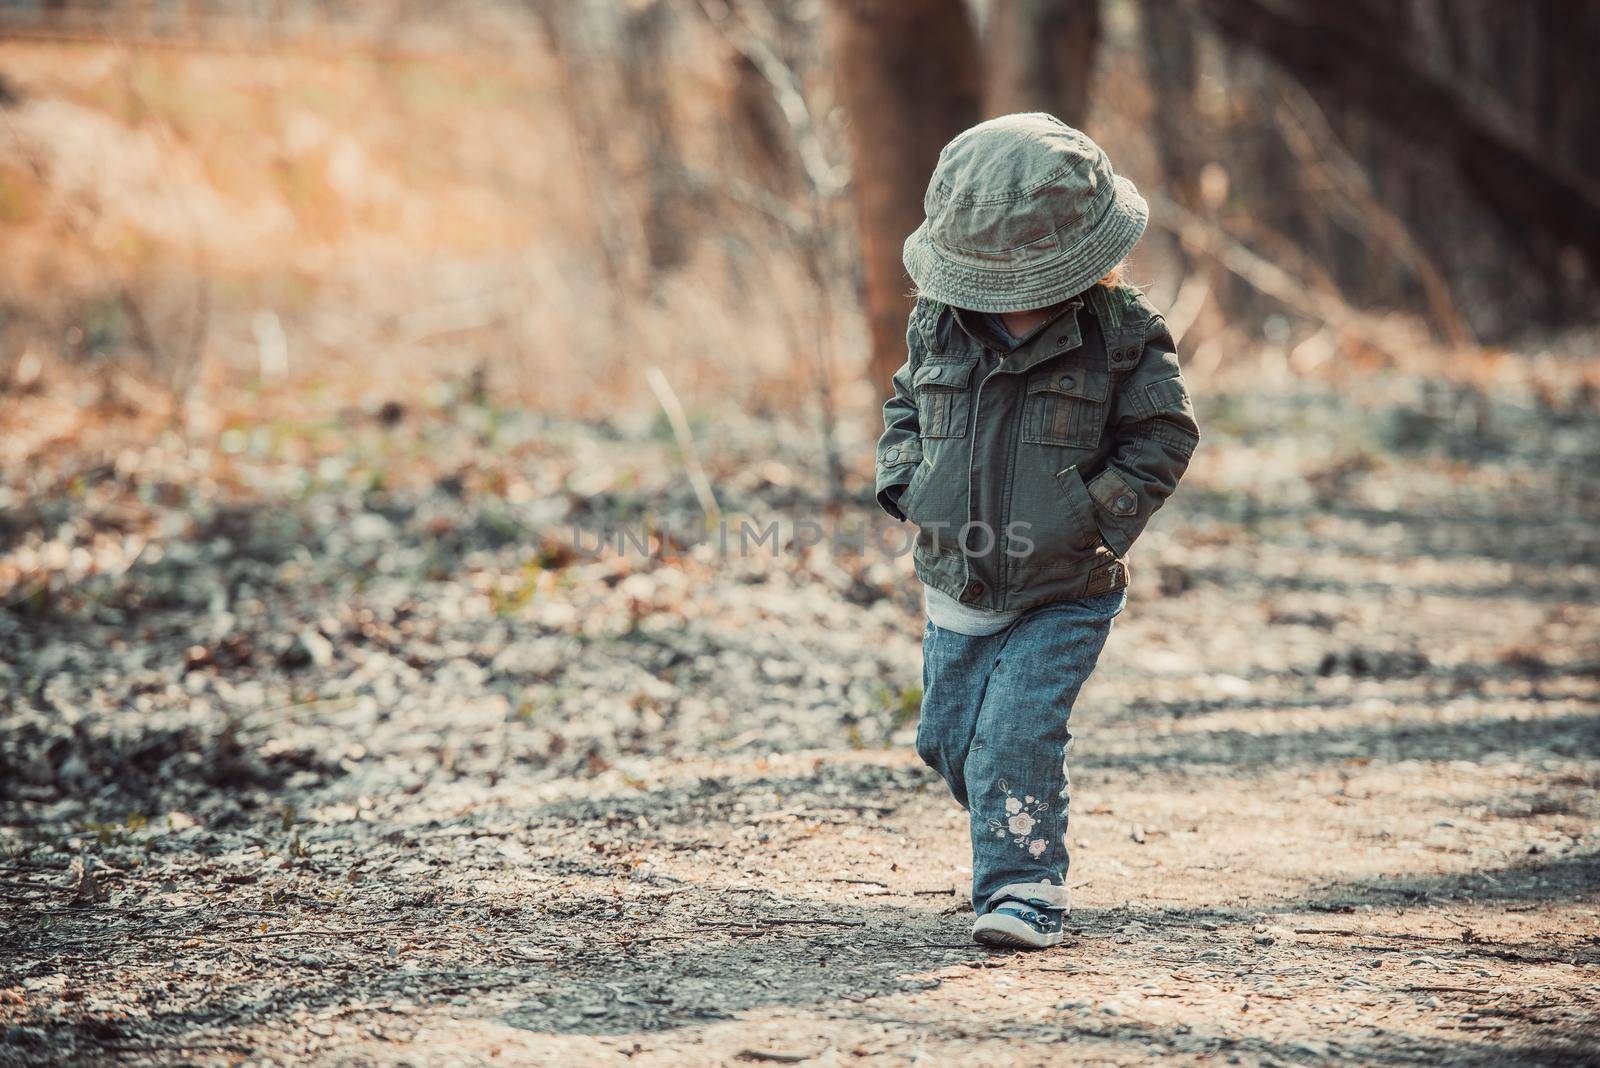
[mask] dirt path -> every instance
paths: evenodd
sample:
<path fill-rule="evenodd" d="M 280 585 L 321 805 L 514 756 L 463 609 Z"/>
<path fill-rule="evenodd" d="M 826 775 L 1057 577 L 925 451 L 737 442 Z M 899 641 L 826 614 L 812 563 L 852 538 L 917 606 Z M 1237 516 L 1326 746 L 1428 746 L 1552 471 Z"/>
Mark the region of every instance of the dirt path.
<path fill-rule="evenodd" d="M 5 613 L 4 856 L 0 861 L 0 1063 L 195 1062 L 690 1064 L 1135 1063 L 1594 1064 L 1600 1047 L 1600 612 L 1595 489 L 1546 463 L 1552 454 L 1600 457 L 1592 431 L 1530 439 L 1507 411 L 1504 448 L 1464 457 L 1443 429 L 1431 449 L 1381 461 L 1348 436 L 1404 399 L 1307 397 L 1296 447 L 1251 433 L 1250 416 L 1215 417 L 1205 464 L 1135 558 L 1135 596 L 1075 717 L 1073 914 L 1069 944 L 1045 954 L 992 953 L 969 944 L 963 818 L 911 753 L 920 624 L 902 562 L 782 553 L 731 561 L 692 551 L 674 562 L 572 558 L 556 539 L 529 536 L 539 518 L 626 514 L 643 499 L 693 506 L 660 442 L 511 422 L 492 449 L 422 488 L 371 490 L 363 430 L 337 485 L 215 510 L 163 492 L 163 473 L 103 473 L 56 515 L 50 471 L 23 488 L 39 529 L 118 522 L 164 548 L 99 576 L 13 590 Z M 729 509 L 801 515 L 808 490 L 735 430 L 708 445 Z M 440 411 L 403 430 L 436 455 L 478 426 Z M 1580 504 L 1559 516 L 1526 507 L 1555 493 Z"/>

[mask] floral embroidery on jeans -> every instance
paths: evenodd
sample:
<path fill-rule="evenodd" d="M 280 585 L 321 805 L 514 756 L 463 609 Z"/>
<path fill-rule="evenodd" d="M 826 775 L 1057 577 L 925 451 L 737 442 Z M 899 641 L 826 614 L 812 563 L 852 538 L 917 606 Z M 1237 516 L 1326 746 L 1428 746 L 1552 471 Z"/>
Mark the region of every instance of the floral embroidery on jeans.
<path fill-rule="evenodd" d="M 986 823 L 997 839 L 1011 836 L 1013 843 L 1026 849 L 1030 856 L 1037 858 L 1041 856 L 1047 847 L 1046 839 L 1030 837 L 1048 810 L 1048 802 L 1028 795 L 1019 798 L 1013 794 L 1007 780 L 1001 778 L 997 783 L 998 788 L 1005 793 L 1004 809 L 1006 816 L 1005 821 L 991 817 Z"/>

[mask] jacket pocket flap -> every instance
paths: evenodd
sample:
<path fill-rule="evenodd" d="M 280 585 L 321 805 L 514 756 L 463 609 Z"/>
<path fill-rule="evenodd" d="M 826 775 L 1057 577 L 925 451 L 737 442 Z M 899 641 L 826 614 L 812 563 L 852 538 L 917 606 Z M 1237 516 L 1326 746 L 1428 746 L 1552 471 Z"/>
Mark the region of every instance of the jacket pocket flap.
<path fill-rule="evenodd" d="M 1139 506 L 1139 498 L 1119 472 L 1115 468 L 1108 467 L 1087 484 L 1090 495 L 1103 507 L 1114 515 L 1125 517 L 1137 514 Z"/>
<path fill-rule="evenodd" d="M 928 360 L 918 369 L 913 377 L 912 383 L 913 389 L 945 389 L 958 390 L 967 388 L 977 359 L 960 359 L 958 360 Z"/>
<path fill-rule="evenodd" d="M 1108 394 L 1109 377 L 1105 372 L 1081 368 L 1066 368 L 1034 376 L 1028 383 L 1028 395 L 1045 393 L 1069 396 L 1099 402 L 1104 401 Z"/>

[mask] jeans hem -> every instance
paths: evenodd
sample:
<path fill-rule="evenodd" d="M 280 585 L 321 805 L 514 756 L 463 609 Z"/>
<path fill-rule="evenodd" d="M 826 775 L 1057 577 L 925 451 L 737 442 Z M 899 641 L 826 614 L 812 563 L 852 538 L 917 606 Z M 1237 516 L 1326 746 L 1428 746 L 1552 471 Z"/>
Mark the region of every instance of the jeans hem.
<path fill-rule="evenodd" d="M 989 896 L 984 905 L 984 912 L 992 911 L 995 904 L 1004 899 L 1011 898 L 1039 903 L 1044 907 L 1065 910 L 1070 909 L 1070 889 L 1064 885 L 1046 882 L 1009 883 Z"/>

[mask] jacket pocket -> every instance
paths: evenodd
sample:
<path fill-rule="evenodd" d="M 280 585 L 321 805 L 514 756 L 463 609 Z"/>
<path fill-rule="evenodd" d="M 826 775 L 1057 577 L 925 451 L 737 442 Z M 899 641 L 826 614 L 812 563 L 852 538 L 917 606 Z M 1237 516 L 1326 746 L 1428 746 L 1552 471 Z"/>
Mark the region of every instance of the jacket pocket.
<path fill-rule="evenodd" d="M 922 487 L 929 469 L 928 465 L 925 460 L 916 468 L 901 494 L 898 502 L 902 512 L 913 523 L 917 522 L 914 500 L 915 496 Z"/>
<path fill-rule="evenodd" d="M 929 358 L 915 373 L 912 384 L 918 410 L 919 432 L 923 439 L 960 438 L 967 436 L 971 402 L 970 384 L 976 359 L 951 359 Z"/>
<path fill-rule="evenodd" d="M 1099 443 L 1106 419 L 1109 376 L 1103 371 L 1068 366 L 1033 376 L 1028 381 L 1023 430 L 1023 439 L 1031 443 L 1080 448 L 1093 448 Z"/>
<path fill-rule="evenodd" d="M 1056 480 L 1061 490 L 1070 522 L 1067 535 L 1069 547 L 1086 553 L 1105 543 L 1096 519 L 1094 501 L 1076 465 L 1057 472 Z"/>

